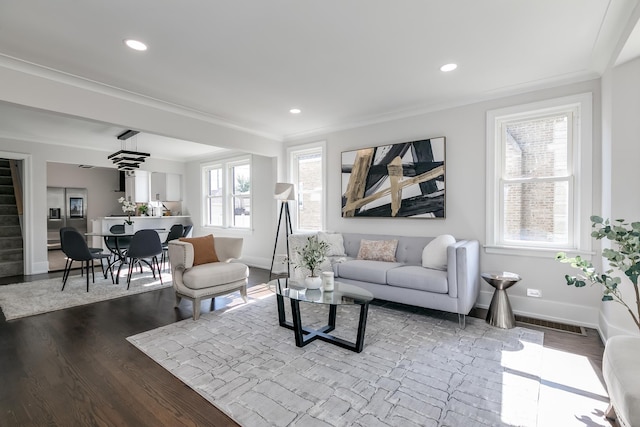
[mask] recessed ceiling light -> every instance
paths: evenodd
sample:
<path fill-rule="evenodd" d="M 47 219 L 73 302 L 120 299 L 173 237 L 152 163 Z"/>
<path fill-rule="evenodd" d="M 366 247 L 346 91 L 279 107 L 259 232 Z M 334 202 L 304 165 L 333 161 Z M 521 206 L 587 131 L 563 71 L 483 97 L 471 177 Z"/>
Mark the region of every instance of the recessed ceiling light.
<path fill-rule="evenodd" d="M 291 112 L 289 113 L 296 114 L 300 114 L 301 112 L 301 110 L 297 108 L 293 108 L 289 110 Z"/>
<path fill-rule="evenodd" d="M 132 49 L 139 51 L 146 51 L 148 46 L 144 43 L 140 41 L 131 39 L 127 39 L 123 41 L 126 45 Z"/>
<path fill-rule="evenodd" d="M 449 72 L 454 70 L 457 68 L 457 64 L 453 63 L 448 63 L 450 64 L 446 64 L 441 67 L 440 68 L 441 71 L 445 72 Z"/>

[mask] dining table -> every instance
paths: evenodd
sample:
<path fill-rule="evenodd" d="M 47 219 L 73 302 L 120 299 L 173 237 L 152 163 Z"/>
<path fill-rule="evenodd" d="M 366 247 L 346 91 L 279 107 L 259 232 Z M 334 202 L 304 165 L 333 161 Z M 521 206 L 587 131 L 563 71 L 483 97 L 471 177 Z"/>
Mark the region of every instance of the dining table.
<path fill-rule="evenodd" d="M 133 238 L 135 233 L 113 233 L 109 231 L 104 232 L 89 232 L 85 233 L 85 237 L 102 237 L 104 242 L 104 246 L 115 255 L 114 260 L 109 262 L 109 266 L 113 269 L 116 264 L 119 263 L 115 281 L 118 285 L 120 273 L 122 266 L 128 264 L 126 253 L 126 248 L 120 247 L 120 238 Z M 168 230 L 161 228 L 153 228 L 152 230 L 156 231 L 159 235 L 161 241 L 165 240 L 168 234 Z M 115 251 L 111 250 L 107 242 L 110 237 L 113 237 L 115 242 Z"/>

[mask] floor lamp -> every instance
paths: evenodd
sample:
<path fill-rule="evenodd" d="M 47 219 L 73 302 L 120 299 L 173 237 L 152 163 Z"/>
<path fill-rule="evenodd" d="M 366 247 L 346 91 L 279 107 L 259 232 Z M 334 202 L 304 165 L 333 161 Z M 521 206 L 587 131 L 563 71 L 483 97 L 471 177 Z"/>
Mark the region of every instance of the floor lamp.
<path fill-rule="evenodd" d="M 285 238 L 287 253 L 287 273 L 290 277 L 290 265 L 289 261 L 290 257 L 288 236 L 292 233 L 292 227 L 289 206 L 289 201 L 295 200 L 294 186 L 290 183 L 276 183 L 274 198 L 281 202 L 279 217 L 277 226 L 273 253 L 269 277 L 269 281 L 272 278 L 277 246 L 281 228 L 283 224 L 283 218 L 284 216 Z"/>

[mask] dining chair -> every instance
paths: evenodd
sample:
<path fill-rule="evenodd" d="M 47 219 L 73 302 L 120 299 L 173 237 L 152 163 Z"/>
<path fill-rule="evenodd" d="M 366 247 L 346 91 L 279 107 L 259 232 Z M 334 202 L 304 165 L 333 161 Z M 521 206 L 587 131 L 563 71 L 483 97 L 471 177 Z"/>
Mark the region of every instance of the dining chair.
<path fill-rule="evenodd" d="M 193 225 L 184 225 L 183 233 L 182 237 L 189 237 L 189 233 L 190 234 L 193 227 Z"/>
<path fill-rule="evenodd" d="M 173 224 L 170 229 L 166 239 L 162 244 L 162 250 L 161 265 L 164 267 L 165 262 L 168 260 L 168 242 L 172 240 L 178 239 L 183 236 L 184 228 L 182 224 Z"/>
<path fill-rule="evenodd" d="M 100 260 L 103 273 L 105 280 L 107 277 L 107 271 L 110 271 L 112 283 L 114 282 L 113 271 L 109 262 L 110 255 L 99 252 L 91 252 L 83 236 L 76 230 L 72 228 L 61 232 L 61 247 L 69 262 L 65 266 L 65 270 L 63 274 L 63 285 L 61 291 L 64 291 L 70 272 L 73 261 L 80 261 L 85 264 L 81 268 L 86 268 L 86 281 L 87 293 L 89 290 L 89 267 L 91 267 L 92 280 L 95 284 L 95 273 L 93 261 L 97 259 Z M 107 266 L 106 271 L 103 260 L 107 259 Z"/>
<path fill-rule="evenodd" d="M 61 245 L 62 247 L 62 237 L 64 232 L 69 230 L 78 231 L 75 227 L 67 226 L 59 228 L 59 234 Z M 99 253 L 103 252 L 103 248 L 99 248 L 89 247 L 89 251 L 92 253 Z M 72 261 L 67 257 L 65 261 L 65 271 L 67 268 L 67 263 L 68 265 Z M 83 270 L 81 269 L 82 274 L 83 274 Z"/>
<path fill-rule="evenodd" d="M 107 236 L 104 240 L 107 247 L 112 254 L 122 261 L 133 237 L 126 236 L 120 237 L 111 236 Z M 109 231 L 113 234 L 125 234 L 125 229 L 123 224 L 118 224 L 110 227 Z"/>
<path fill-rule="evenodd" d="M 126 257 L 129 264 L 127 279 L 127 288 L 129 290 L 131 278 L 135 265 L 139 265 L 143 262 L 149 266 L 153 274 L 154 279 L 156 278 L 155 274 L 156 268 L 162 285 L 162 279 L 159 261 L 157 257 L 163 254 L 162 243 L 158 234 L 155 230 L 146 229 L 137 231 L 132 238 L 126 253 Z"/>

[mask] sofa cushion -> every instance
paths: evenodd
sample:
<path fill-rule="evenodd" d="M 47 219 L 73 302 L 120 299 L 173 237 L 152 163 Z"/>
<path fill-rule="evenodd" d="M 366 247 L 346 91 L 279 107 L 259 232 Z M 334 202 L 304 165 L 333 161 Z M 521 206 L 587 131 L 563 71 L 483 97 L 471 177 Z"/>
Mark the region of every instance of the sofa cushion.
<path fill-rule="evenodd" d="M 179 238 L 179 241 L 190 243 L 192 244 L 194 251 L 194 258 L 193 265 L 195 266 L 208 263 L 220 262 L 216 254 L 213 235 L 210 234 L 206 236 L 193 238 Z"/>
<path fill-rule="evenodd" d="M 337 275 L 342 278 L 378 284 L 386 284 L 388 271 L 404 265 L 400 263 L 365 260 L 353 260 L 335 264 Z"/>
<path fill-rule="evenodd" d="M 450 235 L 440 235 L 428 243 L 425 247 L 422 254 L 422 267 L 443 270 L 447 270 L 447 246 L 457 243 L 454 237 Z"/>
<path fill-rule="evenodd" d="M 448 289 L 447 272 L 433 269 L 425 268 L 418 266 L 402 266 L 388 271 L 387 274 L 387 283 L 391 286 L 414 289 L 424 291 L 438 293 L 447 293 Z"/>
<path fill-rule="evenodd" d="M 370 240 L 362 239 L 360 243 L 360 248 L 356 259 L 365 260 L 395 262 L 396 260 L 395 254 L 398 243 L 398 239 L 390 240 Z"/>
<path fill-rule="evenodd" d="M 183 281 L 188 288 L 195 289 L 200 289 L 207 288 L 218 285 L 222 285 L 245 279 L 249 275 L 248 267 L 241 263 L 225 263 L 217 262 L 198 265 L 188 269 L 183 274 Z"/>
<path fill-rule="evenodd" d="M 333 233 L 319 232 L 318 237 L 319 241 L 325 242 L 330 246 L 326 255 L 329 257 L 334 256 L 346 256 L 342 234 L 338 233 Z"/>

